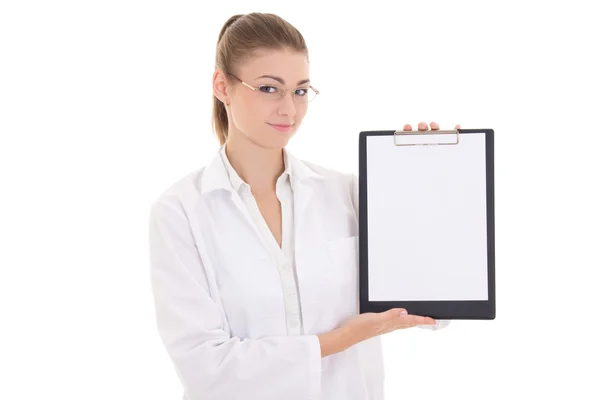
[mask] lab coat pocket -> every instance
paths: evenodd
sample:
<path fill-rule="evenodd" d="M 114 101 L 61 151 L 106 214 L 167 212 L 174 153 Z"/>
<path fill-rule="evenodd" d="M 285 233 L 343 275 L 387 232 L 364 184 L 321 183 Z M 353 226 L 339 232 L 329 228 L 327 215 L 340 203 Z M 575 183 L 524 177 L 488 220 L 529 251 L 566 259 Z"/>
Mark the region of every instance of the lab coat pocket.
<path fill-rule="evenodd" d="M 325 275 L 332 295 L 332 302 L 338 307 L 337 314 L 341 316 L 347 316 L 358 313 L 358 279 L 359 259 L 358 236 L 352 236 L 336 240 L 328 241 L 326 245 L 331 261 Z"/>

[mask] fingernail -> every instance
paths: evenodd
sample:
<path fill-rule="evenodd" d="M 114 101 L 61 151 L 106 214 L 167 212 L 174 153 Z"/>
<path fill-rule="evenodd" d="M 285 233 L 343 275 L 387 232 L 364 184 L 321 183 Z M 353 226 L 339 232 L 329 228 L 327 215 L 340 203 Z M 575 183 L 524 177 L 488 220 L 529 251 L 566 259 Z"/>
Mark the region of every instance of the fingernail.
<path fill-rule="evenodd" d="M 407 315 L 407 311 L 405 310 L 401 310 L 399 314 L 402 315 Z"/>

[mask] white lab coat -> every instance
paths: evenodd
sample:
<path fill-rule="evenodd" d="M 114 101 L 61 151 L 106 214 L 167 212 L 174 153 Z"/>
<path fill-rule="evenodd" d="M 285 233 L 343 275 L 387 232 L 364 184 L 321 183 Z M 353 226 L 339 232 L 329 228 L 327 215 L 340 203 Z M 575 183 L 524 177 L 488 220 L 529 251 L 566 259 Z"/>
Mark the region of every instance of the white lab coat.
<path fill-rule="evenodd" d="M 296 242 L 296 264 L 304 332 L 303 336 L 287 336 L 283 293 L 278 273 L 240 197 L 232 188 L 218 151 L 210 164 L 176 182 L 151 205 L 150 222 L 151 281 L 155 304 L 158 331 L 184 388 L 185 400 L 271 400 L 341 399 L 383 400 L 384 376 L 380 336 L 358 343 L 342 352 L 322 358 L 317 335 L 335 329 L 345 320 L 358 313 L 358 192 L 356 175 L 339 172 L 300 160 L 285 149 L 291 164 Z"/>

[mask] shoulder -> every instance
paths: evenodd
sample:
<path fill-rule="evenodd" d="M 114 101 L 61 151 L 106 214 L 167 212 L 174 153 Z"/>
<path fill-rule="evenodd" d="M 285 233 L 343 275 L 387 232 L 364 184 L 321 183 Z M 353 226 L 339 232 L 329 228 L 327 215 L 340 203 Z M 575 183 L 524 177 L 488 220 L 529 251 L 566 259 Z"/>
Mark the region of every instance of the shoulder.
<path fill-rule="evenodd" d="M 315 173 L 323 177 L 326 182 L 329 183 L 352 184 L 356 178 L 356 174 L 348 171 L 343 171 L 309 161 L 301 159 L 300 158 L 299 162 Z"/>
<path fill-rule="evenodd" d="M 326 184 L 335 186 L 344 190 L 349 190 L 352 195 L 358 190 L 358 176 L 356 173 L 348 171 L 344 171 L 321 165 L 307 160 L 300 160 L 306 167 L 321 176 L 322 176 Z"/>
<path fill-rule="evenodd" d="M 358 197 L 359 193 L 358 182 L 358 175 L 349 171 L 342 171 L 305 160 L 298 160 L 298 162 L 303 164 L 303 166 L 323 179 L 323 187 L 326 193 L 340 195 L 350 203 L 357 213 L 358 210 Z"/>
<path fill-rule="evenodd" d="M 151 214 L 161 213 L 175 210 L 184 211 L 190 203 L 196 202 L 200 196 L 201 191 L 202 179 L 206 166 L 190 172 L 178 178 L 170 184 L 162 189 L 159 193 L 151 202 L 150 206 Z"/>

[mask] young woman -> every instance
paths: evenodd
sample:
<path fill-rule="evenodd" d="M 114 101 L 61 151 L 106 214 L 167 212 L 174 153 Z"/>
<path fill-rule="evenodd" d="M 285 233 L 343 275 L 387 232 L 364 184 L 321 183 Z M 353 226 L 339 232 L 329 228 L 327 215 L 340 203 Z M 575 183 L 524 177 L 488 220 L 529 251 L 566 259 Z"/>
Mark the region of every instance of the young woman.
<path fill-rule="evenodd" d="M 319 93 L 310 83 L 308 53 L 302 35 L 286 21 L 273 14 L 234 15 L 224 25 L 219 36 L 213 80 L 214 102 L 214 127 L 221 146 L 209 164 L 174 183 L 152 204 L 150 234 L 152 284 L 159 333 L 184 387 L 185 399 L 220 400 L 383 399 L 384 379 L 380 334 L 417 326 L 440 328 L 441 322 L 395 309 L 382 313 L 358 314 L 358 191 L 356 177 L 295 158 L 285 147 L 301 125 L 310 101 Z M 421 123 L 418 130 L 429 130 L 427 124 Z M 433 122 L 430 129 L 440 129 Z"/>

